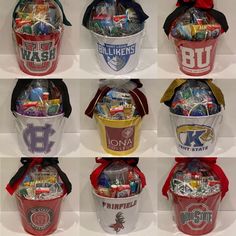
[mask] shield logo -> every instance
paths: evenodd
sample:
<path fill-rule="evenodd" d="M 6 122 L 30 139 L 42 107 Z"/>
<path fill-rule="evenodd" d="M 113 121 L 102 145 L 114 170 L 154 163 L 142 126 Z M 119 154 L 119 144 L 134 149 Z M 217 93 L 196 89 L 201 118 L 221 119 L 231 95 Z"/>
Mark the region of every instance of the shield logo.
<path fill-rule="evenodd" d="M 176 131 L 179 142 L 183 145 L 189 147 L 201 147 L 207 144 L 208 143 L 212 142 L 215 140 L 215 136 L 214 131 L 211 127 L 203 125 L 183 125 L 178 127 L 177 127 Z"/>
<path fill-rule="evenodd" d="M 57 56 L 57 48 L 55 44 L 55 40 L 41 41 L 30 41 L 22 39 L 22 44 L 19 48 L 19 52 L 21 59 L 23 62 L 25 67 L 31 72 L 46 72 L 52 67 L 52 63 L 56 60 Z"/>
<path fill-rule="evenodd" d="M 208 224 L 212 224 L 213 215 L 213 211 L 209 210 L 208 206 L 202 203 L 195 203 L 191 204 L 186 207 L 186 211 L 182 212 L 181 211 L 181 216 L 182 224 L 186 224 L 192 230 L 203 230 Z"/>
<path fill-rule="evenodd" d="M 125 67 L 129 60 L 131 55 L 135 54 L 136 48 L 136 44 L 129 45 L 127 44 L 116 45 L 112 44 L 103 44 L 105 45 L 98 44 L 98 52 L 103 55 L 104 58 L 107 64 L 111 69 L 115 71 L 119 71 Z"/>
<path fill-rule="evenodd" d="M 36 208 L 31 208 L 28 212 L 28 220 L 30 224 L 32 227 L 33 228 L 39 231 L 42 231 L 46 229 L 52 224 L 53 218 L 53 213 L 52 209 L 45 207 L 34 207 Z"/>

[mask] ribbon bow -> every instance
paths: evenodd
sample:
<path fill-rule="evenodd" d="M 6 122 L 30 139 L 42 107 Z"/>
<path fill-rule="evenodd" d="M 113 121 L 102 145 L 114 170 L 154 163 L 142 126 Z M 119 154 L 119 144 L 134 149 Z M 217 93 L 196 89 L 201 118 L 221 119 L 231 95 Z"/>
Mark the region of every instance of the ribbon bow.
<path fill-rule="evenodd" d="M 68 19 L 67 19 L 65 14 L 64 11 L 63 7 L 60 1 L 61 0 L 54 0 L 54 1 L 58 6 L 60 9 L 62 13 L 63 19 L 63 24 L 68 26 L 72 26 Z M 16 17 L 16 11 L 20 4 L 24 4 L 25 0 L 19 0 L 16 6 L 15 7 L 14 11 L 13 12 L 13 19 L 17 18 Z"/>
<path fill-rule="evenodd" d="M 15 191 L 16 191 L 18 187 L 24 179 L 29 170 L 39 163 L 42 168 L 49 166 L 52 166 L 57 170 L 58 174 L 63 182 L 64 183 L 65 191 L 66 189 L 65 193 L 69 194 L 71 192 L 72 188 L 72 186 L 66 174 L 62 171 L 58 165 L 59 163 L 58 158 L 21 158 L 21 162 L 23 166 L 19 168 L 19 169 L 15 175 L 12 178 L 6 187 L 6 189 L 12 196 Z"/>
<path fill-rule="evenodd" d="M 95 159 L 96 163 L 102 164 L 99 166 L 91 173 L 90 178 L 92 186 L 96 189 L 98 188 L 98 179 L 100 175 L 101 175 L 105 168 L 109 166 L 113 161 L 117 161 L 118 160 L 124 162 L 133 167 L 134 172 L 138 174 L 140 178 L 142 184 L 142 188 L 144 188 L 146 185 L 146 179 L 144 175 L 141 171 L 137 166 L 139 159 L 137 158 L 118 158 L 120 159 L 114 158 L 97 158 Z"/>
<path fill-rule="evenodd" d="M 228 188 L 229 182 L 225 174 L 221 168 L 216 163 L 217 158 L 208 158 L 202 157 L 204 158 L 198 158 L 198 160 L 207 164 L 216 175 L 219 179 L 221 183 L 221 199 L 223 199 L 225 195 L 228 191 Z M 174 173 L 175 173 L 176 168 L 179 164 L 180 163 L 187 163 L 197 158 L 175 158 L 176 163 L 177 162 L 171 170 L 163 186 L 162 190 L 162 194 L 168 198 L 168 192 L 170 188 L 170 183 Z"/>
<path fill-rule="evenodd" d="M 129 90 L 129 94 L 130 94 L 134 101 L 138 112 L 141 117 L 143 117 L 149 113 L 149 111 L 147 99 L 145 95 L 137 88 L 136 88 L 132 90 Z M 85 112 L 86 115 L 91 118 L 93 117 L 93 114 L 97 103 L 102 100 L 102 98 L 113 88 L 107 87 L 109 86 L 105 86 L 103 87 L 98 89 L 96 94 L 88 106 Z"/>
<path fill-rule="evenodd" d="M 169 35 L 171 28 L 172 24 L 179 16 L 183 15 L 186 11 L 192 7 L 194 7 L 205 10 L 210 15 L 220 24 L 222 28 L 222 32 L 227 32 L 227 31 L 229 27 L 227 21 L 227 20 L 224 14 L 218 11 L 213 9 L 214 5 L 213 0 L 178 0 L 176 6 L 178 7 L 167 17 L 163 26 L 163 28 L 167 36 Z"/>

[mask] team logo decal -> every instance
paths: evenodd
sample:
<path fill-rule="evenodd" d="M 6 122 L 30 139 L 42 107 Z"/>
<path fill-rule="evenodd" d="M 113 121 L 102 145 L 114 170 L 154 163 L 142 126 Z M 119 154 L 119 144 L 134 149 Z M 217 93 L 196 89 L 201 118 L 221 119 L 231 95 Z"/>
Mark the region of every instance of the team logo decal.
<path fill-rule="evenodd" d="M 106 62 L 111 69 L 115 71 L 120 71 L 126 65 L 129 60 L 131 55 L 135 54 L 136 50 L 136 44 L 129 45 L 127 44 L 115 45 L 109 44 L 105 44 L 103 45 L 98 43 L 98 50 L 99 54 L 102 54 Z"/>
<path fill-rule="evenodd" d="M 54 40 L 46 41 L 38 41 L 40 42 L 34 41 L 30 41 L 22 40 L 22 44 L 19 49 L 20 51 L 20 55 L 21 59 L 24 63 L 24 65 L 29 71 L 34 72 L 36 71 L 41 72 L 47 72 L 51 67 L 53 62 L 56 60 L 57 56 L 57 47 Z"/>
<path fill-rule="evenodd" d="M 115 217 L 115 222 L 117 222 L 113 224 L 108 227 L 113 228 L 116 233 L 120 232 L 123 228 L 124 229 L 125 218 L 124 217 L 122 212 L 118 212 Z"/>
<path fill-rule="evenodd" d="M 213 213 L 205 204 L 199 203 L 193 203 L 195 204 L 190 204 L 186 209 L 186 211 L 184 211 L 180 212 L 181 222 L 184 225 L 188 225 L 189 228 L 193 230 L 201 230 L 205 228 L 208 224 L 212 224 L 213 217 Z"/>
<path fill-rule="evenodd" d="M 35 126 L 32 124 L 28 124 L 26 129 L 23 132 L 23 137 L 24 141 L 27 146 L 29 151 L 33 153 L 49 153 L 54 144 L 54 142 L 49 140 L 50 136 L 52 136 L 55 132 L 55 131 L 50 124 L 45 124 L 45 126 Z"/>
<path fill-rule="evenodd" d="M 30 223 L 31 227 L 35 229 L 35 230 L 42 231 L 46 229 L 52 224 L 53 218 L 53 213 L 52 209 L 45 207 L 34 207 L 36 208 L 31 208 L 28 212 L 28 222 Z"/>
<path fill-rule="evenodd" d="M 211 127 L 203 125 L 184 125 L 177 127 L 176 132 L 180 145 L 181 148 L 190 151 L 204 151 L 208 149 L 208 144 L 213 142 L 215 139 L 214 131 Z"/>
<path fill-rule="evenodd" d="M 124 151 L 129 150 L 134 147 L 135 128 L 134 126 L 130 126 L 132 127 L 124 128 L 119 128 L 105 127 L 106 131 L 107 147 L 112 150 L 117 151 Z"/>

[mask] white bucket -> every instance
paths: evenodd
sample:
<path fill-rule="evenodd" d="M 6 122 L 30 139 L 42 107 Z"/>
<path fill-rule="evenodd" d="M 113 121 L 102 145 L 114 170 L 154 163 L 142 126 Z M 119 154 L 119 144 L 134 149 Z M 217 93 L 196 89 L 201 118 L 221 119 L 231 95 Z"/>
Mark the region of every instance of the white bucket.
<path fill-rule="evenodd" d="M 138 219 L 140 194 L 131 197 L 125 198 L 109 198 L 98 195 L 93 191 L 96 206 L 97 210 L 97 217 L 100 224 L 103 230 L 111 234 L 126 234 L 130 232 L 134 229 Z"/>
<path fill-rule="evenodd" d="M 52 157 L 58 154 L 60 150 L 61 144 L 61 140 L 64 129 L 65 119 L 64 114 L 48 117 L 35 117 L 25 116 L 15 112 L 16 121 L 16 125 L 18 141 L 21 151 L 24 155 L 32 157 Z"/>
<path fill-rule="evenodd" d="M 223 111 L 213 115 L 207 116 L 195 117 L 191 116 L 187 117 L 170 113 L 170 117 L 173 130 L 175 135 L 177 147 L 178 150 L 182 155 L 192 157 L 200 157 L 210 155 L 214 151 L 218 135 L 223 118 Z"/>
<path fill-rule="evenodd" d="M 104 72 L 111 74 L 119 75 L 128 73 L 132 71 L 137 67 L 139 60 L 141 49 L 142 40 L 144 35 L 144 30 L 140 31 L 140 32 L 133 35 L 122 37 L 110 37 L 98 34 L 91 31 L 96 41 L 96 53 L 99 65 Z"/>

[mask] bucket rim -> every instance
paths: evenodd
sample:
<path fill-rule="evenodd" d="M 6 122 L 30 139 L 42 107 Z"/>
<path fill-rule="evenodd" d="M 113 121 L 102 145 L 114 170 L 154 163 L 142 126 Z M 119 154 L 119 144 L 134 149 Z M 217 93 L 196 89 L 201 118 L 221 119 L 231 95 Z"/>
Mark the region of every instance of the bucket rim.
<path fill-rule="evenodd" d="M 144 33 L 145 29 L 145 26 L 142 30 L 137 33 L 131 35 L 118 37 L 113 37 L 99 34 L 91 30 L 90 31 L 92 34 L 102 38 L 111 39 L 118 39 L 116 40 L 121 39 L 125 39 L 129 38 L 136 37 L 140 34 Z"/>
<path fill-rule="evenodd" d="M 180 39 L 176 38 L 172 36 L 169 37 L 175 41 L 180 42 L 182 41 L 185 42 L 190 42 L 194 44 L 198 44 L 204 42 L 217 42 L 220 37 L 222 34 L 220 34 L 217 38 L 209 39 L 207 39 L 199 41 L 195 41 Z"/>
<path fill-rule="evenodd" d="M 205 118 L 203 119 L 210 118 L 211 118 L 215 116 L 223 115 L 224 111 L 223 108 L 221 111 L 215 114 L 214 114 L 207 116 L 185 116 L 176 114 L 169 111 L 169 115 L 171 116 L 175 116 L 180 118 L 181 117 L 187 119 L 198 119 Z"/>
<path fill-rule="evenodd" d="M 179 195 L 175 193 L 170 189 L 168 190 L 174 195 L 178 197 L 180 197 L 186 199 L 208 199 L 209 197 L 213 197 L 217 195 L 221 195 L 222 193 L 222 191 L 216 193 L 208 196 L 202 197 L 196 197 L 188 196 L 190 197 L 186 196 Z"/>
<path fill-rule="evenodd" d="M 94 114 L 97 119 L 103 120 L 111 122 L 124 122 L 131 121 L 135 121 L 139 119 L 141 120 L 143 118 L 140 116 L 134 117 L 130 119 L 120 120 L 114 120 L 103 117 L 97 114 Z"/>
<path fill-rule="evenodd" d="M 123 200 L 128 200 L 134 198 L 139 198 L 142 192 L 142 191 L 138 194 L 128 197 L 124 198 L 111 198 L 103 196 L 100 195 L 95 192 L 95 190 L 92 190 L 93 195 L 101 199 L 112 200 L 122 201 Z"/>
<path fill-rule="evenodd" d="M 26 118 L 37 119 L 51 119 L 56 118 L 62 116 L 64 117 L 64 112 L 60 114 L 52 116 L 47 116 L 43 117 L 45 116 L 40 117 L 34 116 L 29 116 L 23 115 L 19 113 L 14 111 L 13 114 L 17 114 L 15 115 Z"/>
<path fill-rule="evenodd" d="M 31 202 L 40 202 L 38 203 L 45 202 L 51 202 L 56 200 L 63 199 L 65 196 L 66 198 L 67 193 L 62 193 L 64 194 L 58 197 L 53 199 L 43 200 L 39 200 L 27 199 L 20 196 L 16 193 L 15 195 L 18 200 L 26 201 Z"/>

